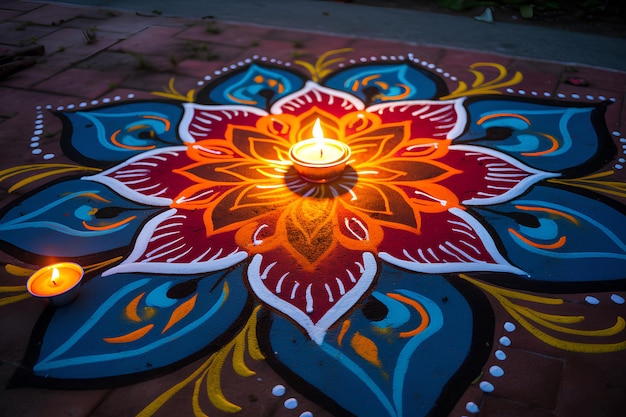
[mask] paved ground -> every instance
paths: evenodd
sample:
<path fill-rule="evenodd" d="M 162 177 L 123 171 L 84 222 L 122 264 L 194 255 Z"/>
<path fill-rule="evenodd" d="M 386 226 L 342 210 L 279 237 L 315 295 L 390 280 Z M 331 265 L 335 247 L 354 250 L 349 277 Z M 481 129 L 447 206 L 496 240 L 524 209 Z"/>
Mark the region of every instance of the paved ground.
<path fill-rule="evenodd" d="M 341 56 L 345 63 L 370 62 L 384 56 L 390 61 L 410 57 L 420 66 L 437 74 L 452 92 L 463 82 L 470 86 L 475 80 L 469 65 L 479 62 L 497 63 L 506 69 L 507 81 L 519 70 L 522 81 L 494 88 L 508 98 L 539 98 L 578 104 L 609 102 L 605 115 L 608 134 L 618 148 L 616 157 L 603 161 L 597 172 L 612 171 L 613 193 L 605 193 L 598 201 L 614 200 L 613 207 L 626 203 L 623 186 L 626 74 L 622 40 L 550 32 L 505 30 L 514 40 L 508 42 L 491 26 L 471 21 L 471 38 L 454 18 L 395 11 L 379 16 L 376 12 L 333 3 L 290 2 L 289 11 L 267 0 L 234 9 L 222 3 L 205 10 L 192 9 L 200 2 L 154 3 L 130 13 L 122 2 L 96 2 L 87 7 L 59 4 L 8 0 L 0 4 L 0 53 L 43 44 L 45 55 L 32 57 L 34 64 L 0 80 L 0 142 L 4 151 L 0 157 L 2 206 L 5 210 L 34 188 L 29 182 L 16 190 L 8 189 L 23 178 L 10 175 L 10 167 L 46 163 L 72 163 L 58 144 L 64 126 L 47 110 L 72 110 L 110 104 L 155 99 L 154 91 L 173 93 L 171 79 L 177 92 L 198 91 L 211 81 L 251 61 L 282 64 L 298 60 L 313 63 L 327 51 L 348 48 Z M 565 287 L 535 289 L 533 295 L 563 300 L 563 308 L 549 306 L 541 312 L 557 317 L 586 317 L 583 331 L 572 332 L 573 342 L 585 343 L 584 331 L 613 328 L 598 331 L 613 348 L 604 353 L 589 353 L 593 348 L 573 350 L 551 345 L 518 322 L 495 296 L 488 299 L 495 313 L 494 329 L 487 342 L 489 354 L 468 385 L 451 390 L 460 394 L 444 398 L 452 404 L 439 408 L 453 417 L 470 415 L 520 417 L 620 416 L 626 408 L 626 353 L 623 326 L 625 288 L 623 274 L 617 282 L 606 281 L 579 291 L 557 291 Z M 202 398 L 195 415 L 332 416 L 325 402 L 262 360 L 246 360 L 257 374 L 244 379 L 227 366 L 223 367 L 222 388 L 225 397 L 244 408 L 238 415 L 223 410 L 194 391 L 192 385 L 178 385 L 203 366 L 208 357 L 200 356 L 171 371 L 153 374 L 144 382 L 123 386 L 91 384 L 83 390 L 64 390 L 63 384 L 48 388 L 17 387 L 0 391 L 0 415 L 16 417 L 32 415 L 98 417 L 148 415 L 194 415 L 193 399 Z M 32 333 L 41 317 L 50 317 L 45 302 L 24 295 L 22 286 L 33 264 L 7 253 L 1 254 L 5 269 L 0 276 L 3 294 L 0 319 L 0 385 L 6 386 L 22 364 L 30 342 L 38 340 Z M 162 404 L 153 401 L 177 385 L 182 389 Z M 540 40 L 554 35 L 555 41 L 548 47 Z M 523 287 L 512 285 L 512 291 L 525 291 Z M 196 388 L 211 391 L 198 381 Z M 506 371 L 504 376 L 497 375 L 502 366 Z"/>

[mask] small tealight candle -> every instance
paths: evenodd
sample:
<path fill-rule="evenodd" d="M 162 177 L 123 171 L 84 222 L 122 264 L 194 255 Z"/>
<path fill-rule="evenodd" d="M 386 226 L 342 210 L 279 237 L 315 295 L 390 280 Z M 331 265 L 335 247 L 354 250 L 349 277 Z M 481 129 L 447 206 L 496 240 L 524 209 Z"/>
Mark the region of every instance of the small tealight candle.
<path fill-rule="evenodd" d="M 333 181 L 340 176 L 346 166 L 351 154 L 350 148 L 344 143 L 333 139 L 325 138 L 321 126 L 320 120 L 317 119 L 313 128 L 313 138 L 304 140 L 297 143 L 290 148 L 289 156 L 293 164 L 294 168 L 302 178 L 309 182 L 322 183 Z"/>
<path fill-rule="evenodd" d="M 83 270 L 80 265 L 69 262 L 63 262 L 44 267 L 34 273 L 27 282 L 27 289 L 30 294 L 39 298 L 48 298 L 53 305 L 60 306 L 70 303 L 77 297 L 81 281 L 83 277 Z"/>

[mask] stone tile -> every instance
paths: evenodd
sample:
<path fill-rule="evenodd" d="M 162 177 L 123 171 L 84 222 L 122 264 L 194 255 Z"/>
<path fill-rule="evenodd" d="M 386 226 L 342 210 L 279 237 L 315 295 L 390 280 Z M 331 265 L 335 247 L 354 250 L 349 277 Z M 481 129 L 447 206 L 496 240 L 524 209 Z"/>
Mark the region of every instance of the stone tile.
<path fill-rule="evenodd" d="M 537 61 L 530 61 L 518 59 L 513 59 L 507 67 L 511 76 L 516 71 L 520 72 L 523 78 L 521 82 L 514 86 L 509 87 L 519 93 L 519 90 L 522 90 L 523 94 L 529 97 L 546 98 L 545 93 L 553 94 L 557 87 L 564 67 L 563 64 Z"/>
<path fill-rule="evenodd" d="M 186 59 L 176 65 L 176 73 L 186 75 L 196 78 L 199 82 L 203 80 L 205 76 L 209 76 L 210 71 L 209 70 L 210 67 L 206 61 L 195 59 Z"/>
<path fill-rule="evenodd" d="M 136 71 L 121 83 L 119 87 L 130 90 L 137 91 L 151 92 L 154 91 L 164 91 L 168 86 L 171 79 L 174 78 L 175 82 L 175 88 L 180 92 L 184 94 L 191 88 L 197 88 L 197 78 L 189 77 L 182 75 L 177 75 L 172 73 L 143 71 Z M 152 96 L 155 98 L 158 96 Z"/>
<path fill-rule="evenodd" d="M 16 10 L 1 9 L 2 6 L 0 4 L 0 21 L 3 21 L 11 19 L 21 14 L 21 12 Z"/>
<path fill-rule="evenodd" d="M 82 17 L 77 18 L 68 23 L 63 27 L 83 29 L 93 29 L 97 35 L 102 34 L 108 34 L 108 36 L 113 36 L 119 39 L 126 39 L 134 34 L 146 29 L 150 26 L 150 22 L 141 16 L 123 14 L 118 16 L 109 16 L 103 14 L 98 16 L 88 18 Z M 108 13 L 118 13 L 109 10 Z M 103 11 L 102 13 L 107 13 Z"/>
<path fill-rule="evenodd" d="M 563 361 L 531 352 L 510 348 L 506 350 L 507 358 L 499 367 L 504 370 L 504 375 L 490 379 L 495 386 L 494 395 L 522 403 L 534 408 L 540 408 L 547 411 L 553 410 L 556 406 L 560 382 L 563 371 Z M 485 374 L 486 379 L 491 377 Z"/>
<path fill-rule="evenodd" d="M 589 86 L 595 88 L 603 90 L 622 91 L 626 91 L 626 73 L 622 72 L 606 70 L 584 66 L 576 66 L 572 65 L 567 67 L 567 72 L 564 72 L 562 80 L 566 80 L 566 77 L 573 76 L 581 78 L 588 82 Z"/>
<path fill-rule="evenodd" d="M 460 416 L 473 415 L 468 410 L 468 406 L 471 408 L 473 404 L 478 407 L 479 411 L 481 410 L 483 398 L 485 395 L 476 384 L 472 384 L 467 388 L 465 392 L 457 402 L 452 409 L 448 414 L 450 416 Z"/>
<path fill-rule="evenodd" d="M 255 56 L 261 58 L 265 57 L 267 62 L 271 59 L 279 60 L 285 62 L 292 62 L 298 58 L 300 51 L 294 47 L 292 42 L 284 41 L 264 40 L 257 45 L 253 45 L 241 54 L 239 59 L 252 58 Z"/>
<path fill-rule="evenodd" d="M 561 414 L 554 414 L 540 409 L 534 408 L 525 404 L 501 398 L 486 395 L 481 406 L 480 416 L 493 417 L 555 417 Z M 568 417 L 574 417 L 569 415 L 568 415 Z"/>
<path fill-rule="evenodd" d="M 28 417 L 33 415 L 33 410 L 45 410 L 45 415 L 49 417 L 65 417 L 69 416 L 78 417 L 88 417 L 92 411 L 106 396 L 109 391 L 105 390 L 82 391 L 78 394 L 74 391 L 43 390 L 39 389 L 22 388 L 18 389 L 5 390 L 0 398 L 0 415 L 15 417 Z"/>
<path fill-rule="evenodd" d="M 374 56 L 377 59 L 382 56 L 386 56 L 390 57 L 394 56 L 399 58 L 401 56 L 406 58 L 409 53 L 415 53 L 415 48 L 411 45 L 403 43 L 371 39 L 358 39 L 356 38 L 348 45 L 355 50 L 355 55 L 358 55 L 358 61 L 361 58 L 369 59 Z"/>
<path fill-rule="evenodd" d="M 37 64 L 10 75 L 3 79 L 0 84 L 7 87 L 24 88 L 29 88 L 33 85 L 50 77 L 51 73 L 50 69 L 44 64 L 45 58 L 37 58 Z"/>
<path fill-rule="evenodd" d="M 56 27 L 49 27 L 29 24 L 26 22 L 4 21 L 0 23 L 0 33 L 2 33 L 2 44 L 15 47 L 26 46 L 37 43 L 40 38 L 59 29 Z"/>
<path fill-rule="evenodd" d="M 23 14 L 15 18 L 16 21 L 23 22 L 30 22 L 41 25 L 59 25 L 69 21 L 79 16 L 83 13 L 83 9 L 65 6 L 61 6 L 44 4 L 43 6 Z"/>
<path fill-rule="evenodd" d="M 105 50 L 86 58 L 75 66 L 79 68 L 94 70 L 105 72 L 116 71 L 124 73 L 131 73 L 136 69 L 139 64 L 138 58 L 133 54 L 122 52 L 116 52 L 108 50 Z"/>
<path fill-rule="evenodd" d="M 118 43 L 110 49 L 117 51 L 129 51 L 144 55 L 157 55 L 168 56 L 172 53 L 181 49 L 184 44 L 184 42 L 174 37 L 184 29 L 177 27 L 155 26 L 151 26 L 139 32 L 123 41 Z"/>
<path fill-rule="evenodd" d="M 626 354 L 621 352 L 598 355 L 594 355 L 571 353 L 567 355 L 560 391 L 558 406 L 556 410 L 558 415 L 580 417 L 593 417 L 616 416 L 621 415 L 626 408 L 626 381 L 623 374 L 623 370 L 626 365 Z"/>
<path fill-rule="evenodd" d="M 7 362 L 10 364 L 20 363 L 24 355 L 33 328 L 45 306 L 45 301 L 31 298 L 11 304 L 9 308 L 5 308 L 3 313 L 0 317 L 0 329 L 4 339 L 7 343 L 3 343 L 0 347 L 0 356 L 1 362 Z M 6 277 L 7 273 L 3 270 L 3 277 L 0 279 L 3 285 L 24 285 L 28 277 Z"/>
<path fill-rule="evenodd" d="M 13 0 L 3 1 L 0 5 L 0 9 L 4 9 L 25 12 L 33 10 L 42 7 L 42 3 L 36 2 L 32 2 Z"/>
<path fill-rule="evenodd" d="M 177 38 L 187 40 L 197 41 L 228 45 L 240 47 L 248 47 L 260 42 L 267 37 L 272 29 L 266 27 L 250 25 L 241 25 L 222 22 L 206 22 L 205 24 L 197 23 L 177 35 Z"/>
<path fill-rule="evenodd" d="M 66 94 L 70 91 L 73 95 L 87 99 L 100 96 L 108 91 L 113 87 L 123 81 L 126 76 L 122 72 L 111 73 L 85 69 L 71 68 L 35 86 L 36 89 L 45 91 L 51 93 Z"/>

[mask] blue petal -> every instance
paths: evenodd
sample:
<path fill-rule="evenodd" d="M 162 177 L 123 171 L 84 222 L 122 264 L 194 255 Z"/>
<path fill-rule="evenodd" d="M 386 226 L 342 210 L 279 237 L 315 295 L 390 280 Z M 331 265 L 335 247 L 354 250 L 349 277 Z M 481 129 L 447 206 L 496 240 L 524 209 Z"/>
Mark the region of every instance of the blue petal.
<path fill-rule="evenodd" d="M 626 229 L 624 225 L 626 217 L 622 212 L 596 199 L 587 197 L 562 189 L 543 186 L 538 186 L 522 197 L 505 204 L 475 209 L 495 230 L 499 237 L 509 260 L 526 272 L 531 280 L 559 282 L 598 282 L 626 278 Z"/>
<path fill-rule="evenodd" d="M 160 102 L 139 102 L 137 103 L 111 105 L 93 110 L 57 113 L 64 123 L 62 142 L 65 153 L 73 159 L 85 163 L 105 167 L 124 160 L 147 150 L 175 145 L 181 143 L 177 133 L 177 126 L 184 112 L 180 105 Z"/>
<path fill-rule="evenodd" d="M 123 248 L 129 245 L 140 227 L 151 216 L 157 213 L 162 209 L 140 205 L 124 199 L 105 186 L 91 181 L 70 180 L 42 188 L 18 203 L 13 205 L 0 220 L 0 241 L 10 244 L 14 248 L 39 256 L 66 257 L 74 258 Z"/>
<path fill-rule="evenodd" d="M 201 351 L 230 329 L 243 312 L 248 300 L 248 293 L 242 282 L 242 267 L 225 274 L 215 274 L 207 276 L 141 276 L 129 274 L 114 275 L 106 278 L 97 277 L 83 285 L 79 297 L 72 304 L 56 309 L 41 341 L 41 351 L 32 369 L 35 377 L 71 380 L 85 380 L 112 377 L 128 376 L 165 367 Z M 170 289 L 166 292 L 162 291 L 164 285 Z"/>
<path fill-rule="evenodd" d="M 406 63 L 402 64 L 374 64 L 355 67 L 334 73 L 331 77 L 324 81 L 324 85 L 338 90 L 347 92 L 355 95 L 368 105 L 385 102 L 411 100 L 430 99 L 444 95 L 448 92 L 445 84 L 435 75 L 425 70 Z"/>
<path fill-rule="evenodd" d="M 455 143 L 469 143 L 495 149 L 511 155 L 528 165 L 545 171 L 564 172 L 585 165 L 585 171 L 592 171 L 602 165 L 614 155 L 615 148 L 603 120 L 606 105 L 584 105 L 546 104 L 528 100 L 499 98 L 497 99 L 480 99 L 472 101 L 468 100 L 469 128 L 465 133 L 455 140 Z"/>
<path fill-rule="evenodd" d="M 281 98 L 302 88 L 305 81 L 302 77 L 293 72 L 280 68 L 255 63 L 240 71 L 227 74 L 218 83 L 209 85 L 198 93 L 196 101 L 202 104 L 224 104 L 249 105 L 263 109 L 269 109 L 274 102 Z"/>
<path fill-rule="evenodd" d="M 486 336 L 491 337 L 492 333 L 486 332 L 478 338 L 472 309 L 464 296 L 441 276 L 418 275 L 383 265 L 377 288 L 343 323 L 339 323 L 328 332 L 323 343 L 319 345 L 309 339 L 288 320 L 278 317 L 272 322 L 269 338 L 276 361 L 331 400 L 338 414 L 347 412 L 357 415 L 394 416 L 423 416 L 433 412 L 436 407 L 445 407 L 456 402 L 462 391 L 452 392 L 444 390 L 450 381 L 462 375 L 465 384 L 469 384 L 479 370 L 459 372 L 473 347 L 482 345 L 474 354 L 481 366 L 485 356 Z M 491 314 L 478 312 L 483 319 L 483 326 L 492 330 Z M 451 411 L 440 408 L 438 412 Z"/>

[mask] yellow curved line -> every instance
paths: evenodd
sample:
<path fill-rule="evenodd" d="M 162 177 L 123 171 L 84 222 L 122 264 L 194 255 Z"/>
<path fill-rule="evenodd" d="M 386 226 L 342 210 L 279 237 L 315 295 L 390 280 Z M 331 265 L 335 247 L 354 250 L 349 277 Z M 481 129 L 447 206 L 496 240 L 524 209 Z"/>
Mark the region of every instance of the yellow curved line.
<path fill-rule="evenodd" d="M 85 266 L 84 269 L 86 273 L 92 272 L 101 268 L 103 268 L 120 260 L 124 257 L 122 256 L 117 256 L 119 257 L 112 258 L 108 260 L 101 262 Z"/>
<path fill-rule="evenodd" d="M 92 226 L 88 224 L 84 220 L 82 223 L 83 225 L 87 230 L 96 231 L 110 230 L 123 225 L 130 222 L 136 218 L 136 216 L 131 216 L 127 218 L 118 222 L 107 225 L 101 226 Z"/>
<path fill-rule="evenodd" d="M 555 304 L 555 301 L 562 303 L 562 299 L 553 299 L 542 297 L 538 297 L 503 289 L 480 282 L 464 274 L 459 274 L 459 277 L 466 280 L 483 289 L 494 297 L 505 309 L 512 317 L 534 336 L 548 345 L 572 352 L 591 353 L 599 353 L 614 352 L 626 349 L 626 340 L 615 343 L 595 343 L 573 342 L 567 341 L 550 335 L 536 327 L 525 318 L 523 312 L 531 315 L 530 319 L 534 320 L 537 316 L 547 316 L 542 313 L 536 315 L 532 312 L 524 311 L 525 307 L 518 306 L 506 298 L 506 294 L 515 298 L 538 302 L 545 304 Z M 615 330 L 624 326 L 623 319 L 618 316 L 617 324 L 608 329 L 604 329 L 600 332 L 605 332 L 612 336 Z M 588 331 L 583 335 L 597 336 L 598 331 Z M 574 318 L 579 321 L 579 316 Z M 558 318 L 563 316 L 554 316 Z M 569 331 L 573 329 L 566 329 Z"/>
<path fill-rule="evenodd" d="M 199 394 L 202 383 L 214 362 L 214 360 L 208 368 L 206 372 L 204 372 L 202 376 L 195 381 L 192 397 L 192 409 L 195 417 L 210 417 L 203 412 L 199 400 Z M 208 379 L 207 384 L 208 386 Z"/>
<path fill-rule="evenodd" d="M 249 325 L 247 333 L 248 352 L 253 359 L 258 360 L 263 360 L 266 358 L 262 353 L 258 342 L 256 329 L 257 323 L 257 316 L 259 309 L 260 311 L 261 305 L 255 307 L 249 320 Z"/>
<path fill-rule="evenodd" d="M 27 299 L 31 297 L 30 293 L 26 293 L 8 297 L 2 298 L 0 298 L 0 306 L 2 306 L 10 304 L 21 301 Z"/>
<path fill-rule="evenodd" d="M 531 152 L 525 152 L 521 153 L 521 155 L 534 157 L 535 156 L 540 156 L 548 154 L 553 152 L 559 148 L 559 144 L 557 140 L 557 139 L 550 135 L 543 133 L 545 134 L 541 134 L 546 137 L 552 142 L 552 146 L 548 149 L 543 151 Z"/>
<path fill-rule="evenodd" d="M 4 293 L 19 292 L 26 291 L 26 286 L 24 285 L 20 285 L 16 286 L 0 286 L 0 293 Z"/>
<path fill-rule="evenodd" d="M 140 412 L 135 417 L 151 417 L 168 401 L 176 394 L 187 386 L 191 382 L 200 375 L 206 372 L 206 370 L 212 363 L 214 359 L 213 356 L 211 356 L 190 375 L 186 378 L 166 391 L 149 404 Z"/>
<path fill-rule="evenodd" d="M 257 373 L 246 366 L 244 358 L 246 344 L 245 331 L 243 331 L 236 337 L 235 341 L 236 341 L 233 347 L 233 351 L 232 362 L 234 371 L 239 375 L 244 377 L 248 377 L 256 374 Z"/>
<path fill-rule="evenodd" d="M 418 327 L 413 330 L 405 332 L 401 332 L 398 336 L 402 338 L 406 338 L 414 336 L 418 334 L 424 330 L 429 325 L 430 321 L 429 315 L 421 304 L 415 300 L 409 298 L 398 294 L 392 293 L 385 294 L 391 298 L 392 298 L 414 307 L 421 316 L 421 323 Z"/>
<path fill-rule="evenodd" d="M 616 323 L 610 327 L 604 329 L 588 330 L 584 330 L 574 329 L 555 324 L 552 322 L 544 319 L 531 308 L 518 306 L 511 306 L 521 313 L 525 313 L 524 315 L 530 318 L 537 323 L 546 328 L 557 331 L 561 333 L 591 337 L 604 337 L 613 336 L 623 331 L 626 327 L 626 322 L 622 317 L 618 316 L 616 319 Z"/>
<path fill-rule="evenodd" d="M 6 264 L 5 267 L 6 272 L 14 276 L 20 276 L 24 277 L 32 275 L 35 271 L 35 270 L 28 268 L 26 268 L 11 264 Z"/>
<path fill-rule="evenodd" d="M 66 168 L 63 168 L 31 176 L 15 184 L 9 188 L 9 193 L 10 193 L 24 186 L 32 183 L 44 178 L 55 175 L 69 172 L 82 171 L 94 171 L 98 172 L 101 170 L 99 169 L 84 167 L 70 167 Z"/>
<path fill-rule="evenodd" d="M 128 334 L 115 337 L 103 338 L 104 341 L 108 343 L 125 343 L 132 342 L 138 340 L 147 334 L 154 326 L 154 324 L 149 324 L 139 329 L 129 333 Z"/>
<path fill-rule="evenodd" d="M 500 287 L 492 286 L 474 279 L 465 274 L 459 274 L 459 277 L 470 282 L 492 294 L 497 293 L 515 299 L 537 303 L 551 305 L 559 305 L 563 304 L 563 300 L 558 298 L 552 298 L 533 295 L 516 291 L 505 289 Z"/>
<path fill-rule="evenodd" d="M 225 398 L 221 386 L 221 372 L 224 363 L 229 352 L 229 349 L 223 349 L 216 353 L 214 361 L 209 368 L 206 376 L 207 382 L 207 394 L 212 404 L 219 409 L 226 412 L 238 412 L 242 408 L 232 403 Z"/>
<path fill-rule="evenodd" d="M 540 340 L 549 345 L 568 351 L 584 353 L 602 353 L 622 351 L 626 349 L 626 340 L 621 342 L 613 343 L 590 343 L 566 341 L 547 334 L 534 326 L 529 322 L 520 314 L 517 311 L 506 308 L 510 315 L 514 318 L 528 331 Z M 503 306 L 507 300 L 499 300 L 504 301 Z"/>
<path fill-rule="evenodd" d="M 566 242 L 566 236 L 561 236 L 558 241 L 550 244 L 542 244 L 532 241 L 525 237 L 515 230 L 509 227 L 508 231 L 515 236 L 521 240 L 525 243 L 533 247 L 541 249 L 548 249 L 546 250 L 556 249 L 562 247 Z"/>

